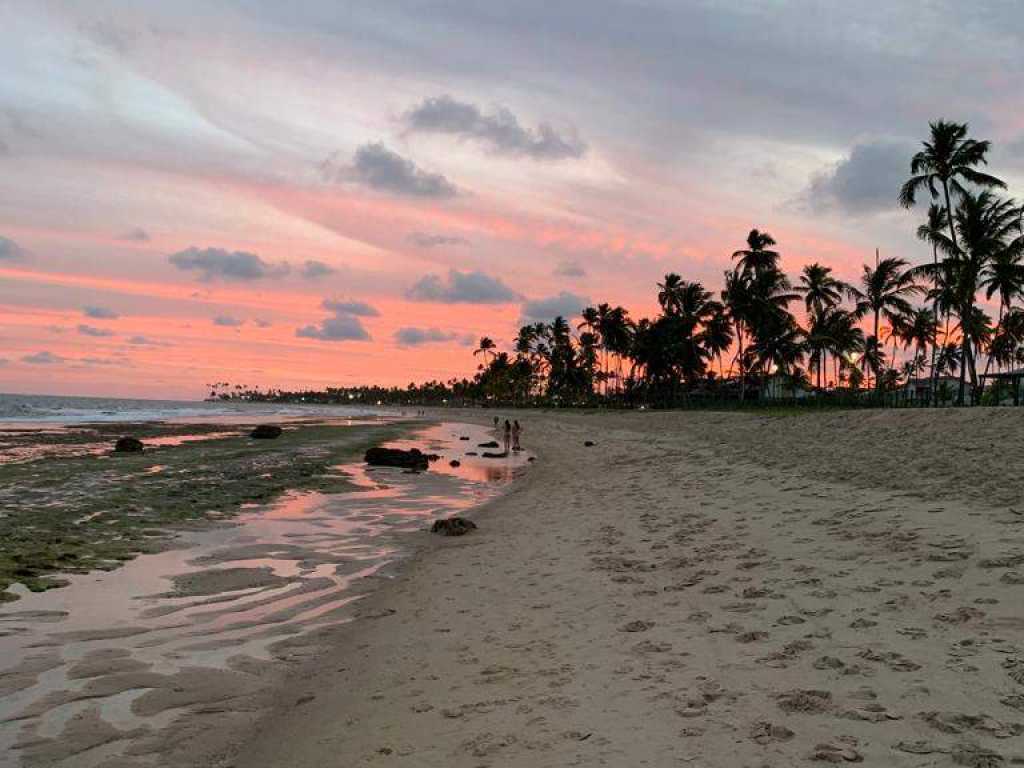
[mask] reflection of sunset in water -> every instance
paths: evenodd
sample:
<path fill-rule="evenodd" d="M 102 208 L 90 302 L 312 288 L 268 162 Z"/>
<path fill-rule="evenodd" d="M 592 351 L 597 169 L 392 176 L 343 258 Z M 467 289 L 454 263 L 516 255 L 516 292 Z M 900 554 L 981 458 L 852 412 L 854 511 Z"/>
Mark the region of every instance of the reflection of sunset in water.
<path fill-rule="evenodd" d="M 294 643 L 296 636 L 352 619 L 352 604 L 419 542 L 425 542 L 431 521 L 476 507 L 499 494 L 504 486 L 526 468 L 526 453 L 497 459 L 465 456 L 493 438 L 483 427 L 447 423 L 420 429 L 407 439 L 391 442 L 390 447 L 414 447 L 440 456 L 425 472 L 413 473 L 356 462 L 332 468 L 351 482 L 353 489 L 343 493 L 289 492 L 267 505 L 249 504 L 228 524 L 180 535 L 188 547 L 136 557 L 117 571 L 68 576 L 69 586 L 43 593 L 23 592 L 16 609 L 0 608 L 0 620 L 18 621 L 19 632 L 0 636 L 0 673 L 27 660 L 35 645 L 59 641 L 65 659 L 73 661 L 86 652 L 118 652 L 116 664 L 137 665 L 171 676 L 192 668 L 226 669 L 231 658 L 271 659 L 271 646 L 285 635 Z M 0 700 L 0 755 L 22 739 L 22 728 L 60 732 L 66 709 L 55 705 L 23 720 L 12 720 L 50 695 L 61 695 L 80 684 L 69 677 L 67 660 L 50 670 L 43 682 Z M 113 697 L 98 696 L 106 721 L 123 730 L 161 726 L 157 720 L 111 704 Z M 130 628 L 130 637 L 105 635 L 110 628 Z"/>

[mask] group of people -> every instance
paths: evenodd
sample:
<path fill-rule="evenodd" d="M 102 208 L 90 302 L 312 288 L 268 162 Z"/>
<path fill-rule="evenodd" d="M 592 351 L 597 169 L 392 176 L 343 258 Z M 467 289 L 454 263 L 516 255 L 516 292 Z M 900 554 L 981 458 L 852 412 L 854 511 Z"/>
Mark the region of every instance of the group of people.
<path fill-rule="evenodd" d="M 512 421 L 505 419 L 503 427 L 504 447 L 504 451 L 507 455 L 511 451 L 521 451 L 520 438 L 522 429 L 517 419 Z M 500 428 L 500 418 L 495 415 L 494 420 L 495 431 Z"/>

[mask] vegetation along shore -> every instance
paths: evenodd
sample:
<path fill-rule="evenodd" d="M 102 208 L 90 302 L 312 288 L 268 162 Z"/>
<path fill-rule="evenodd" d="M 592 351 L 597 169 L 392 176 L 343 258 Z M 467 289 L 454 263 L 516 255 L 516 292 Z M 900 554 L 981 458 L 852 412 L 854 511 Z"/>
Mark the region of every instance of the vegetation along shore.
<path fill-rule="evenodd" d="M 522 326 L 509 350 L 501 350 L 491 337 L 482 337 L 474 354 L 482 360 L 475 377 L 411 384 L 407 388 L 357 387 L 297 392 L 217 384 L 211 388 L 211 398 L 289 401 L 424 404 L 606 405 L 666 407 L 787 400 L 850 405 L 963 405 L 1020 403 L 1020 379 L 1024 377 L 1024 207 L 1004 193 L 1006 184 L 984 170 L 991 143 L 969 137 L 968 125 L 940 120 L 931 123 L 929 137 L 909 162 L 910 177 L 892 199 L 908 209 L 929 202 L 917 232 L 923 254 L 916 264 L 901 256 L 875 254 L 855 282 L 841 281 L 824 263 L 809 263 L 794 280 L 780 268 L 780 246 L 768 232 L 752 228 L 717 293 L 671 272 L 657 285 L 658 316 L 634 319 L 624 307 L 605 303 L 583 308 L 577 325 L 562 317 Z M 984 302 L 995 302 L 994 315 Z"/>

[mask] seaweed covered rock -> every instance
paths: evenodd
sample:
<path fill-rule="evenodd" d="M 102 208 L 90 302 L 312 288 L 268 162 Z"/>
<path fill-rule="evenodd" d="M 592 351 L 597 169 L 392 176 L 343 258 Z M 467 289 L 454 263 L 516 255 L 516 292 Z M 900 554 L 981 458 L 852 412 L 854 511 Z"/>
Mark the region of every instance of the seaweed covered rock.
<path fill-rule="evenodd" d="M 375 466 L 387 466 L 407 469 L 424 470 L 428 469 L 429 463 L 428 456 L 415 448 L 407 450 L 379 447 L 374 447 L 366 451 L 364 460 L 367 464 Z"/>
<path fill-rule="evenodd" d="M 114 451 L 120 453 L 138 453 L 144 451 L 144 445 L 141 440 L 130 436 L 126 436 L 118 439 L 115 444 Z"/>
<path fill-rule="evenodd" d="M 256 439 L 275 439 L 281 436 L 283 432 L 282 427 L 275 425 L 259 425 L 252 430 L 249 437 Z"/>
<path fill-rule="evenodd" d="M 477 444 L 479 448 L 498 448 L 499 446 L 498 442 L 492 440 L 487 442 Z"/>
<path fill-rule="evenodd" d="M 504 452 L 499 453 L 493 452 L 486 452 L 486 451 L 482 454 L 482 458 L 496 459 L 501 458 L 505 458 L 509 455 Z"/>
<path fill-rule="evenodd" d="M 431 532 L 447 536 L 461 536 L 477 528 L 476 524 L 470 520 L 459 517 L 452 517 L 452 518 L 437 520 L 432 525 Z"/>

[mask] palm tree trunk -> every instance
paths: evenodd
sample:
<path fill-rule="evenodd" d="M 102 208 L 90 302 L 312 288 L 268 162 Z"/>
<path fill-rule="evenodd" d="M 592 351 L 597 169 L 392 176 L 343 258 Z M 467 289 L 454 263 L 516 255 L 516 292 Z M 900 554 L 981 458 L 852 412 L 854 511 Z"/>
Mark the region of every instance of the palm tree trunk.
<path fill-rule="evenodd" d="M 1001 301 L 1000 303 L 998 320 L 996 328 L 996 334 L 1000 330 L 1004 315 L 1004 311 L 1006 303 L 1005 301 Z M 990 344 L 990 352 L 987 358 L 986 365 L 982 378 L 984 381 L 989 372 L 992 363 L 991 346 Z"/>
<path fill-rule="evenodd" d="M 875 352 L 877 357 L 880 350 L 880 341 L 879 337 L 880 329 L 880 313 L 878 309 L 874 310 L 874 326 Z M 868 367 L 874 368 L 876 393 L 880 396 L 881 392 L 881 384 L 882 382 L 880 374 L 881 360 L 877 358 L 874 365 Z M 877 262 L 877 252 L 876 254 L 876 264 Z"/>
<path fill-rule="evenodd" d="M 937 379 L 936 363 L 937 351 L 937 337 L 932 343 L 931 366 L 929 377 L 928 405 L 937 407 L 937 400 L 935 390 Z M 939 305 L 938 290 L 937 252 L 937 247 L 933 242 L 933 252 L 934 286 L 936 291 L 936 295 L 933 305 L 933 313 L 935 321 L 937 322 Z"/>
<path fill-rule="evenodd" d="M 969 354 L 969 349 L 967 339 L 967 334 L 964 325 L 964 317 L 961 313 L 961 360 L 957 404 L 959 406 L 963 406 L 965 397 L 965 383 L 967 364 L 967 358 Z"/>

